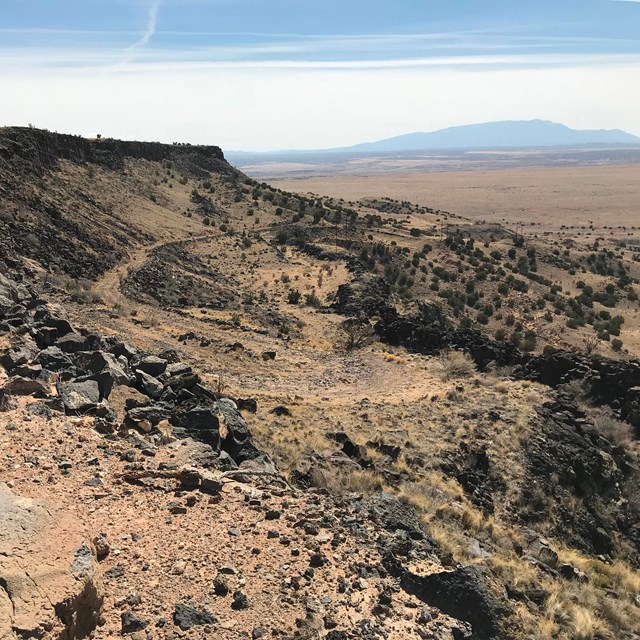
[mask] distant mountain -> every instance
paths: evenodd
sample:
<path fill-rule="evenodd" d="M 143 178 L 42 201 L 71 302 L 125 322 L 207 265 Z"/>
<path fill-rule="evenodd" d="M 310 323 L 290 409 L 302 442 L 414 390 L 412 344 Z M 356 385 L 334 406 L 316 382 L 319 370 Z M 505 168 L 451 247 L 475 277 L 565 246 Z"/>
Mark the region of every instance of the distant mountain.
<path fill-rule="evenodd" d="M 486 148 L 570 146 L 597 144 L 640 144 L 640 138 L 618 129 L 608 130 L 574 130 L 562 124 L 541 120 L 507 121 L 458 126 L 427 133 L 419 132 L 406 134 L 374 142 L 370 142 L 331 151 L 360 152 L 372 153 L 434 149 Z"/>

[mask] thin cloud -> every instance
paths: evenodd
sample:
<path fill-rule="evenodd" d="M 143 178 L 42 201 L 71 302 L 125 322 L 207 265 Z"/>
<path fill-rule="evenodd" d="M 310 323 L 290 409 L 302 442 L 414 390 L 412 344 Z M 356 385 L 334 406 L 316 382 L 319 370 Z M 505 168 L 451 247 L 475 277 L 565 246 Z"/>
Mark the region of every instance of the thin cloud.
<path fill-rule="evenodd" d="M 451 55 L 447 45 L 433 47 L 434 56 L 398 56 L 392 59 L 372 58 L 368 56 L 358 59 L 349 58 L 323 59 L 292 59 L 289 54 L 306 52 L 297 43 L 287 46 L 281 45 L 257 49 L 253 47 L 231 48 L 220 47 L 173 51 L 155 48 L 137 52 L 123 61 L 121 52 L 115 49 L 68 49 L 54 48 L 31 49 L 28 53 L 19 52 L 14 49 L 0 49 L 0 66 L 4 66 L 8 74 L 55 69 L 59 72 L 91 68 L 115 70 L 131 73 L 155 73 L 164 70 L 257 68 L 326 70 L 355 69 L 450 68 L 474 68 L 478 69 L 535 67 L 540 68 L 640 64 L 640 53 L 611 54 L 543 53 L 508 53 Z"/>

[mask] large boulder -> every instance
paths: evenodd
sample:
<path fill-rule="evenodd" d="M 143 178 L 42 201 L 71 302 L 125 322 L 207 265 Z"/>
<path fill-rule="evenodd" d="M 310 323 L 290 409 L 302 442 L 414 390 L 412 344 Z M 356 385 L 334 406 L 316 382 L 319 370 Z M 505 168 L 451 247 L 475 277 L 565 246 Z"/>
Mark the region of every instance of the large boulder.
<path fill-rule="evenodd" d="M 4 352 L 0 357 L 0 364 L 8 371 L 10 371 L 16 367 L 22 365 L 27 364 L 34 354 L 32 350 L 26 345 L 20 345 Z"/>
<path fill-rule="evenodd" d="M 71 370 L 74 366 L 72 361 L 68 355 L 62 352 L 60 348 L 56 346 L 52 346 L 44 349 L 37 355 L 34 361 L 36 364 L 40 364 L 45 369 L 52 372 L 60 372 L 62 371 Z"/>
<path fill-rule="evenodd" d="M 162 421 L 168 419 L 171 415 L 171 406 L 161 403 L 157 403 L 149 406 L 134 407 L 127 410 L 126 417 L 126 422 L 133 425 L 136 425 L 143 421 L 147 421 L 154 425 L 156 425 Z"/>
<path fill-rule="evenodd" d="M 49 389 L 47 385 L 40 381 L 20 376 L 13 376 L 4 386 L 4 390 L 9 393 L 15 395 L 27 395 L 40 394 L 44 395 L 49 393 Z"/>
<path fill-rule="evenodd" d="M 159 399 L 162 395 L 164 391 L 164 387 L 162 383 L 157 380 L 157 379 L 141 370 L 136 370 L 137 384 L 137 388 L 143 393 L 153 399 Z"/>
<path fill-rule="evenodd" d="M 87 380 L 80 382 L 71 382 L 67 384 L 58 384 L 58 392 L 63 402 L 66 411 L 70 413 L 84 413 L 90 411 L 95 410 L 101 399 L 100 388 L 98 382 L 94 380 Z"/>
<path fill-rule="evenodd" d="M 111 353 L 100 351 L 77 352 L 73 358 L 78 369 L 84 371 L 88 374 L 95 374 L 103 372 L 108 372 L 113 380 L 114 386 L 123 385 L 129 386 L 134 379 L 125 369 L 122 363 Z"/>
<path fill-rule="evenodd" d="M 447 615 L 471 625 L 471 635 L 457 636 L 478 640 L 499 640 L 506 637 L 503 632 L 502 621 L 513 610 L 506 599 L 506 594 L 498 594 L 490 588 L 481 569 L 476 566 L 458 566 L 454 569 L 424 574 L 415 573 L 412 569 L 404 566 L 392 552 L 387 550 L 384 555 L 383 561 L 386 569 L 399 580 L 402 589 L 428 605 L 436 608 Z"/>
<path fill-rule="evenodd" d="M 56 330 L 58 337 L 60 337 L 72 332 L 73 328 L 71 324 L 64 316 L 64 312 L 54 304 L 36 308 L 34 315 L 34 321 L 41 327 L 48 327 Z"/>
<path fill-rule="evenodd" d="M 132 363 L 132 368 L 143 372 L 151 376 L 156 377 L 162 374 L 166 370 L 168 363 L 165 359 L 154 356 L 146 356 Z"/>
<path fill-rule="evenodd" d="M 165 384 L 165 388 L 177 393 L 187 390 L 190 390 L 200 383 L 200 378 L 198 374 L 187 372 L 179 373 L 168 378 Z"/>
<path fill-rule="evenodd" d="M 73 353 L 86 350 L 89 345 L 89 341 L 87 337 L 79 333 L 74 332 L 70 332 L 58 339 L 55 344 L 65 353 Z"/>
<path fill-rule="evenodd" d="M 491 592 L 480 569 L 474 566 L 463 566 L 451 571 L 446 571 L 420 576 L 406 570 L 402 576 L 401 585 L 405 590 L 415 595 L 424 602 L 439 609 L 448 615 L 471 624 L 474 640 L 497 640 L 503 637 L 500 621 L 506 611 L 506 605 Z"/>
<path fill-rule="evenodd" d="M 44 636 L 72 640 L 88 637 L 101 621 L 102 596 L 91 546 L 84 538 L 82 525 L 68 514 L 60 513 L 54 505 L 17 496 L 5 485 L 0 483 L 0 638 L 24 637 L 35 638 Z"/>
<path fill-rule="evenodd" d="M 175 428 L 174 433 L 177 437 L 189 436 L 206 443 L 210 445 L 214 450 L 219 451 L 220 447 L 220 423 L 217 412 L 215 407 L 207 406 L 196 406 L 196 407 L 176 415 L 172 419 Z"/>
<path fill-rule="evenodd" d="M 226 430 L 226 435 L 223 439 L 221 445 L 222 449 L 231 456 L 237 464 L 247 461 L 256 459 L 262 457 L 262 452 L 255 447 L 251 433 L 245 421 L 238 410 L 237 405 L 230 398 L 221 398 L 218 403 L 219 410 Z"/>

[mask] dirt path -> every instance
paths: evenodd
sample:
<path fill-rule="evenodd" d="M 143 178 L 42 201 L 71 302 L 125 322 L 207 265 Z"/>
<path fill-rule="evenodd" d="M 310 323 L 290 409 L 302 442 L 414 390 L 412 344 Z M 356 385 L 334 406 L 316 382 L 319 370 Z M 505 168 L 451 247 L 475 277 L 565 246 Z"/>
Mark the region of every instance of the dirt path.
<path fill-rule="evenodd" d="M 128 274 L 142 267 L 154 250 L 160 247 L 172 244 L 193 243 L 212 239 L 216 237 L 217 233 L 209 233 L 172 240 L 161 240 L 132 251 L 127 258 L 119 263 L 112 269 L 104 273 L 95 283 L 92 288 L 94 293 L 103 301 L 106 306 L 112 307 L 127 300 L 121 290 L 121 284 Z"/>
<path fill-rule="evenodd" d="M 236 395 L 260 397 L 270 403 L 291 402 L 353 406 L 365 399 L 397 405 L 427 397 L 443 388 L 437 365 L 427 358 L 407 354 L 395 355 L 378 344 L 351 354 L 332 347 L 336 328 L 342 318 L 330 313 L 318 313 L 302 306 L 289 309 L 305 326 L 302 342 L 288 341 L 258 332 L 253 333 L 203 323 L 199 313 L 186 317 L 167 310 L 162 311 L 162 321 L 141 328 L 125 315 L 114 319 L 114 328 L 119 334 L 135 336 L 135 340 L 151 350 L 175 348 L 203 372 L 208 383 L 216 387 L 221 375 L 228 392 Z M 142 267 L 156 249 L 173 243 L 195 245 L 221 237 L 215 231 L 171 240 L 164 239 L 136 249 L 124 260 L 97 281 L 92 289 L 109 309 L 134 303 L 121 290 L 121 283 L 131 272 Z M 191 330 L 211 338 L 213 347 L 203 347 L 198 341 L 178 342 L 177 336 Z M 135 302 L 140 309 L 137 318 L 157 318 L 159 309 Z M 241 353 L 229 352 L 223 345 L 241 341 L 245 348 Z M 312 266 L 305 255 L 294 263 L 303 272 Z M 276 361 L 263 361 L 261 354 L 267 351 L 277 351 Z M 273 277 L 269 269 L 279 271 L 283 267 L 264 264 L 268 279 Z M 266 274 L 251 276 L 257 280 Z"/>

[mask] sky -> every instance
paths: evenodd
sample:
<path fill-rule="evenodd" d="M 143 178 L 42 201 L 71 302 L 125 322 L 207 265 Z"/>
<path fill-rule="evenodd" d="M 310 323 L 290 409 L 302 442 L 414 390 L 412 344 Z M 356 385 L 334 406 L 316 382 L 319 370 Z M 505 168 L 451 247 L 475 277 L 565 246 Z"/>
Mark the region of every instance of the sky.
<path fill-rule="evenodd" d="M 640 0 L 207 0 L 0 0 L 0 125 L 32 125 L 62 132 L 136 139 L 217 144 L 228 150 L 310 149 L 343 146 L 416 131 L 429 131 L 451 126 L 497 120 L 548 119 L 576 128 L 619 128 L 640 136 Z"/>

